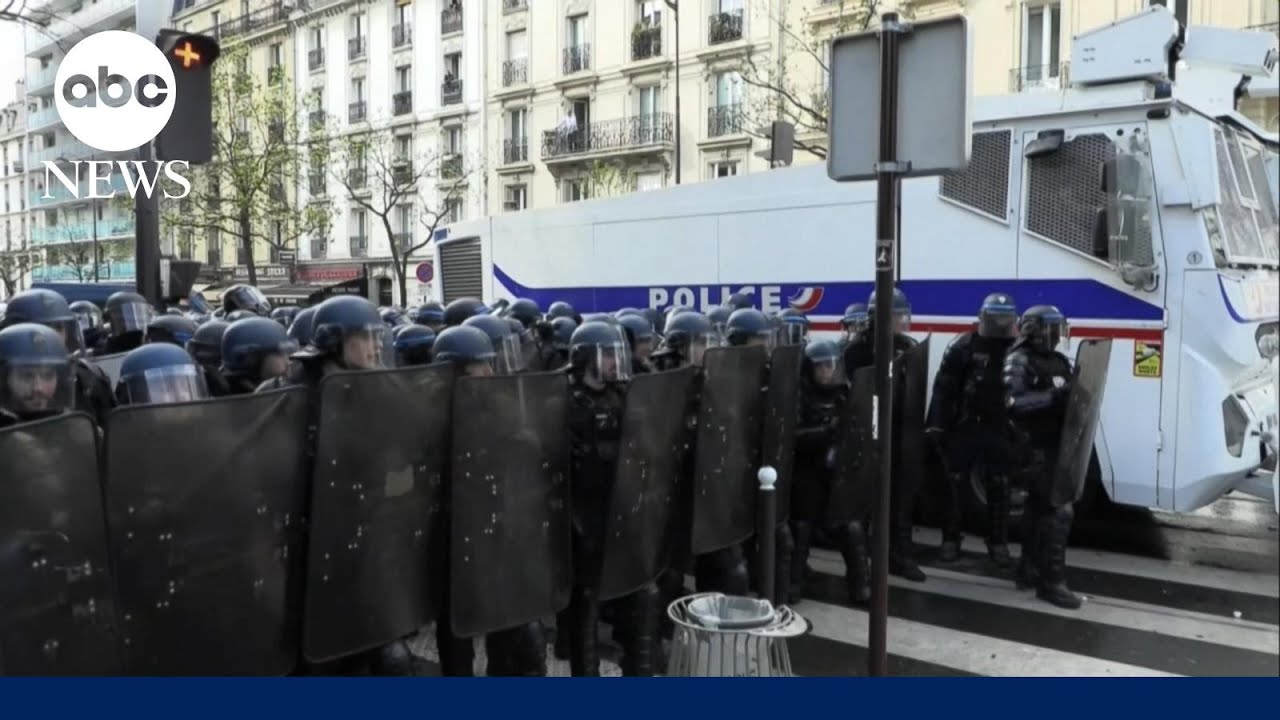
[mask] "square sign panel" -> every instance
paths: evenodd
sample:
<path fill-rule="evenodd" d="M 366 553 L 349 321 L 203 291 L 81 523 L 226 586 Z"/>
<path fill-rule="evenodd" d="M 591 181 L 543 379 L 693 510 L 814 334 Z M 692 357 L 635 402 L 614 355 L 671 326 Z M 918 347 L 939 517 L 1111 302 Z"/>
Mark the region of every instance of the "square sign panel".
<path fill-rule="evenodd" d="M 896 161 L 911 164 L 905 176 L 930 176 L 962 169 L 968 165 L 971 147 L 973 58 L 971 30 L 964 16 L 957 16 L 909 24 L 910 31 L 900 36 L 898 91 L 898 149 Z M 873 180 L 879 156 L 880 93 L 880 44 L 877 30 L 836 39 L 832 48 L 829 131 L 828 176 L 837 181 Z"/>

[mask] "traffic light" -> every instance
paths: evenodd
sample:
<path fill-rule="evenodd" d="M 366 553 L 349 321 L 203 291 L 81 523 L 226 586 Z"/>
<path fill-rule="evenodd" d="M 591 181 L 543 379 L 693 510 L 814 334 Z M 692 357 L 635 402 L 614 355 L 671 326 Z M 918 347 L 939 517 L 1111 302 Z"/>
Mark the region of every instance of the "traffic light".
<path fill-rule="evenodd" d="M 157 159 L 161 161 L 184 160 L 194 165 L 208 162 L 212 156 L 212 67 L 220 54 L 219 42 L 209 36 L 162 29 L 156 39 L 157 45 L 169 61 L 172 68 L 176 84 L 174 109 L 171 118 L 156 140 Z"/>

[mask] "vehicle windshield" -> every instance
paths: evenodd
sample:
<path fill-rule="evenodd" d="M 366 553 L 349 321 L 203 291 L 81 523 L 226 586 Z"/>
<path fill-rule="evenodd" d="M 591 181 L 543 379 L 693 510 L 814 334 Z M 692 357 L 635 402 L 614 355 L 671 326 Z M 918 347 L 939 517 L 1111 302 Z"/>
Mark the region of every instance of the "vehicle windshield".
<path fill-rule="evenodd" d="M 1275 268 L 1280 261 L 1280 210 L 1277 206 L 1277 194 L 1280 190 L 1276 178 L 1277 152 L 1275 147 L 1265 147 L 1252 135 L 1227 124 L 1219 122 L 1214 129 L 1218 179 L 1221 190 L 1221 204 L 1207 212 L 1206 220 L 1218 267 L 1262 266 Z"/>

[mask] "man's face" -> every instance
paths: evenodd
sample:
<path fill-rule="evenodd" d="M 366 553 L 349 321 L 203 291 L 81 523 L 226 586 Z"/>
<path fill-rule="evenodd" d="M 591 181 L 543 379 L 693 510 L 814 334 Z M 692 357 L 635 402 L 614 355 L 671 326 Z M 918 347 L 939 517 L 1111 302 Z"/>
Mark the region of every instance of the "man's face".
<path fill-rule="evenodd" d="M 748 339 L 747 346 L 756 346 L 767 347 L 768 343 L 768 339 L 761 335 L 755 335 Z"/>
<path fill-rule="evenodd" d="M 635 343 L 634 353 L 636 357 L 641 360 L 648 360 L 653 350 L 653 343 L 651 339 L 649 340 L 640 340 Z"/>
<path fill-rule="evenodd" d="M 618 362 L 616 356 L 611 352 L 600 353 L 599 360 L 599 376 L 603 381 L 610 382 L 618 380 Z"/>
<path fill-rule="evenodd" d="M 14 399 L 16 405 L 15 410 L 21 413 L 30 413 L 43 412 L 52 409 L 53 401 L 57 391 L 58 382 L 57 371 L 49 367 L 17 367 L 11 370 L 7 380 L 9 393 Z"/>
<path fill-rule="evenodd" d="M 287 372 L 289 365 L 289 357 L 282 353 L 272 353 L 263 358 L 261 369 L 261 380 L 266 381 L 283 375 Z"/>
<path fill-rule="evenodd" d="M 464 374 L 470 377 L 489 377 L 495 374 L 492 364 L 485 362 L 474 362 L 467 364 L 464 368 Z"/>
<path fill-rule="evenodd" d="M 345 339 L 343 347 L 343 363 L 347 368 L 362 370 L 377 369 L 380 345 L 374 333 L 368 329 L 351 334 Z"/>
<path fill-rule="evenodd" d="M 836 369 L 834 365 L 826 364 L 819 364 L 814 367 L 815 381 L 821 385 L 834 385 Z"/>

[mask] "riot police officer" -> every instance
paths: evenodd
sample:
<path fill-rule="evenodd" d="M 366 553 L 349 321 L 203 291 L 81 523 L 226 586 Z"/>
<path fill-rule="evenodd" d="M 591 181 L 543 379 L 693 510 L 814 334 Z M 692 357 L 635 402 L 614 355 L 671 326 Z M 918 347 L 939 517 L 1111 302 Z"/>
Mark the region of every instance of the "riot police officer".
<path fill-rule="evenodd" d="M 1002 376 L 1006 353 L 1016 336 L 1018 316 L 1013 298 L 1003 293 L 994 293 L 985 298 L 979 312 L 978 329 L 957 337 L 946 350 L 934 382 L 926 432 L 941 453 L 947 472 L 945 483 L 945 515 L 940 556 L 945 562 L 958 559 L 962 538 L 963 513 L 961 494 L 971 472 L 979 468 L 984 474 L 988 516 L 987 554 L 997 566 L 1007 569 L 1012 563 L 1007 544 L 1007 531 L 1010 491 L 1008 473 L 1010 454 L 1008 416 L 1004 409 Z"/>
<path fill-rule="evenodd" d="M 548 308 L 546 314 L 546 318 L 550 320 L 562 317 L 572 319 L 576 325 L 582 324 L 582 317 L 571 304 L 565 301 L 554 301 Z"/>
<path fill-rule="evenodd" d="M 289 369 L 289 356 L 298 350 L 296 344 L 289 339 L 285 329 L 275 320 L 261 317 L 241 320 L 231 324 L 224 332 L 221 343 L 221 375 L 225 379 L 230 395 L 253 394 L 263 383 L 285 375 Z"/>
<path fill-rule="evenodd" d="M 103 328 L 103 313 L 97 305 L 87 300 L 81 300 L 70 303 L 69 309 L 76 317 L 80 326 L 86 350 L 90 351 L 98 345 Z"/>
<path fill-rule="evenodd" d="M 284 328 L 288 330 L 299 312 L 299 308 L 295 306 L 283 306 L 274 308 L 269 315 L 271 319 L 278 323 Z"/>
<path fill-rule="evenodd" d="M 749 307 L 733 311 L 726 324 L 725 336 L 728 346 L 759 346 L 764 347 L 768 350 L 772 349 L 774 337 L 774 327 L 767 317 L 760 311 Z"/>
<path fill-rule="evenodd" d="M 175 404 L 208 399 L 209 395 L 203 372 L 182 348 L 168 343 L 156 343 L 142 346 L 129 352 L 121 364 L 120 376 L 115 388 L 116 401 L 121 405 Z"/>
<path fill-rule="evenodd" d="M 437 334 L 445 327 L 445 309 L 439 302 L 430 301 L 409 312 L 409 318 L 413 323 L 427 327 Z"/>
<path fill-rule="evenodd" d="M 379 314 L 383 322 L 390 330 L 410 322 L 405 317 L 403 312 L 394 307 L 384 307 L 379 309 Z"/>
<path fill-rule="evenodd" d="M 499 374 L 513 374 L 525 370 L 525 356 L 520 337 L 513 330 L 505 319 L 491 315 L 476 315 L 463 322 L 463 326 L 474 327 L 484 332 L 491 340 L 495 354 L 495 371 Z"/>
<path fill-rule="evenodd" d="M 229 315 L 237 311 L 242 311 L 262 317 L 268 317 L 272 310 L 271 304 L 258 288 L 250 285 L 238 284 L 227 289 L 221 297 L 222 305 L 225 315 Z"/>
<path fill-rule="evenodd" d="M 220 370 L 222 362 L 222 339 L 230 324 L 221 320 L 212 320 L 198 327 L 185 349 L 203 370 L 210 395 L 214 397 L 223 397 L 230 394 L 230 389 Z"/>
<path fill-rule="evenodd" d="M 752 293 L 742 292 L 738 292 L 730 295 L 722 304 L 734 311 L 753 307 Z"/>
<path fill-rule="evenodd" d="M 194 322 L 183 315 L 166 314 L 154 318 L 148 325 L 144 338 L 144 344 L 161 343 L 166 343 L 183 347 L 191 340 L 197 328 Z"/>
<path fill-rule="evenodd" d="M 0 333 L 0 428 L 54 416 L 71 409 L 75 394 L 71 362 L 65 350 L 63 339 L 53 330 L 43 325 L 31 323 L 8 324 Z"/>
<path fill-rule="evenodd" d="M 468 319 L 474 316 L 488 313 L 488 308 L 481 300 L 474 298 L 460 298 L 450 302 L 444 309 L 443 316 L 444 326 L 449 327 L 459 326 Z"/>
<path fill-rule="evenodd" d="M 687 312 L 668 318 L 661 348 L 651 355 L 651 361 L 657 369 L 665 370 L 692 365 L 701 366 L 707 348 L 719 346 L 721 336 L 715 329 L 707 316 L 697 312 Z"/>
<path fill-rule="evenodd" d="M 505 317 L 512 318 L 520 322 L 525 329 L 530 330 L 536 325 L 543 320 L 543 315 L 537 303 L 530 299 L 520 298 L 515 300 L 509 305 L 504 313 Z"/>
<path fill-rule="evenodd" d="M 309 307 L 301 310 L 294 317 L 288 329 L 288 336 L 298 344 L 300 349 L 310 344 L 313 328 L 316 307 Z"/>
<path fill-rule="evenodd" d="M 810 329 L 810 322 L 807 316 L 802 312 L 793 308 L 787 308 L 778 313 L 780 323 L 777 333 L 777 344 L 782 345 L 803 345 L 807 343 Z"/>
<path fill-rule="evenodd" d="M 654 337 L 655 333 L 648 320 L 642 315 L 637 313 L 618 316 L 618 322 L 626 334 L 631 349 L 633 369 L 636 373 L 650 372 L 652 368 L 649 360 L 653 351 Z"/>
<path fill-rule="evenodd" d="M 710 309 L 706 314 L 716 332 L 723 336 L 725 335 L 729 316 L 733 313 L 734 309 L 726 305 L 721 305 Z"/>
<path fill-rule="evenodd" d="M 397 367 L 419 366 L 429 364 L 432 360 L 431 356 L 432 348 L 437 334 L 425 325 L 412 324 L 399 327 L 394 331 L 394 347 Z"/>
<path fill-rule="evenodd" d="M 903 483 L 894 483 L 891 500 L 889 572 L 918 583 L 927 579 L 914 557 L 912 534 L 912 516 L 914 500 L 903 488 Z M 867 302 L 867 326 L 845 347 L 843 359 L 848 380 L 852 384 L 857 370 L 875 365 L 874 345 L 877 296 L 873 290 Z M 891 301 L 892 305 L 894 358 L 916 346 L 917 342 L 907 334 L 910 327 L 911 306 L 905 294 L 895 287 Z M 893 467 L 898 467 L 901 461 L 901 433 L 893 433 Z M 894 427 L 899 427 L 898 410 L 895 409 Z"/>
<path fill-rule="evenodd" d="M 289 378 L 280 377 L 266 383 L 265 390 L 299 384 L 314 388 L 324 376 L 340 370 L 369 370 L 383 367 L 384 336 L 386 328 L 376 308 L 367 299 L 355 296 L 339 296 L 327 299 L 317 307 L 312 319 L 312 331 L 309 343 L 294 354 L 293 358 L 299 361 L 294 367 Z"/>
<path fill-rule="evenodd" d="M 1069 337 L 1066 317 L 1053 305 L 1036 305 L 1023 313 L 1018 336 L 1008 352 L 1003 370 L 1004 398 L 1007 412 L 1029 448 L 1032 459 L 1030 470 L 1027 506 L 1024 511 L 1023 550 L 1017 573 L 1018 588 L 1034 587 L 1038 598 L 1065 609 L 1079 609 L 1082 600 L 1068 589 L 1065 579 L 1065 556 L 1073 514 L 1072 504 L 1054 504 L 1050 491 L 1073 376 L 1070 360 L 1056 349 Z"/>
<path fill-rule="evenodd" d="M 36 323 L 49 328 L 60 337 L 65 352 L 69 356 L 75 383 L 74 403 L 76 408 L 93 416 L 101 422 L 114 405 L 111 384 L 104 372 L 87 358 L 79 319 L 70 309 L 64 297 L 57 292 L 45 289 L 32 289 L 17 294 L 10 298 L 5 317 L 0 324 L 0 328 L 23 323 Z"/>
<path fill-rule="evenodd" d="M 800 416 L 797 428 L 791 528 L 795 547 L 791 572 L 790 601 L 794 603 L 803 598 L 808 573 L 807 560 L 814 532 L 826 526 L 826 506 L 830 493 L 839 420 L 849 397 L 839 346 L 832 340 L 818 339 L 809 342 L 805 347 L 801 387 Z M 846 585 L 850 602 L 863 604 L 870 598 L 868 545 L 865 522 L 870 513 L 869 507 L 845 527 L 827 528 L 828 534 L 837 544 L 846 565 Z"/>
<path fill-rule="evenodd" d="M 841 344 L 845 348 L 854 338 L 868 327 L 869 319 L 866 303 L 852 303 L 846 307 L 841 320 L 842 333 Z"/>
<path fill-rule="evenodd" d="M 109 332 L 97 354 L 104 355 L 126 352 L 142 345 L 145 330 L 153 315 L 153 310 L 142 296 L 132 292 L 122 291 L 112 294 L 107 300 L 105 313 L 109 326 Z"/>

